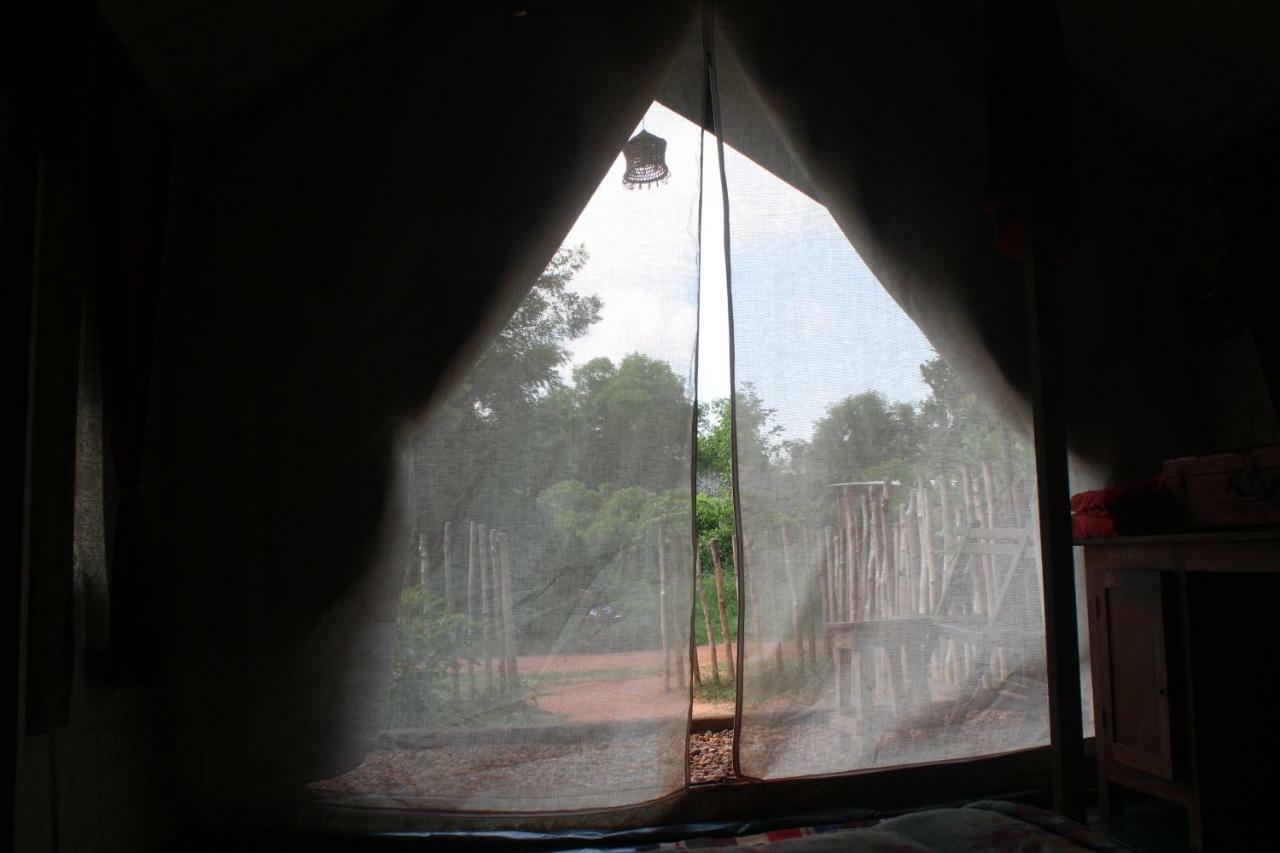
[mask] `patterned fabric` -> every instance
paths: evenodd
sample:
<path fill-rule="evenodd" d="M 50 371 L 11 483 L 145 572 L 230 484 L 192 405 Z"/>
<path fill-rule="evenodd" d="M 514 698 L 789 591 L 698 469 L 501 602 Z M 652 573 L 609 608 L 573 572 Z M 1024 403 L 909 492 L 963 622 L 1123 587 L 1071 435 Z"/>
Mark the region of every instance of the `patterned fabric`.
<path fill-rule="evenodd" d="M 842 851 L 857 853 L 978 853 L 982 851 L 1033 853 L 1040 851 L 1080 851 L 1084 853 L 1122 853 L 1131 849 L 1099 835 L 1068 819 L 1027 805 L 995 801 L 979 801 L 960 808 L 933 809 L 886 819 L 787 829 L 736 838 L 698 838 L 638 848 L 645 851 L 670 850 L 696 850 L 726 847 L 749 847 L 811 853 Z"/>

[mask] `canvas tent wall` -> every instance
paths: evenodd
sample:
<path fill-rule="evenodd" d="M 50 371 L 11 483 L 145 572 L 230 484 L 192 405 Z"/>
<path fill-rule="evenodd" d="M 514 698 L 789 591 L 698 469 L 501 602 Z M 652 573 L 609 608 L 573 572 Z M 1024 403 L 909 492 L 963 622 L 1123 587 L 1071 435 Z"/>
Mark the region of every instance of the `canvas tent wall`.
<path fill-rule="evenodd" d="M 158 613 L 186 631 L 163 662 L 190 691 L 160 716 L 202 733 L 176 740 L 190 791 L 228 791 L 253 770 L 294 778 L 345 767 L 362 753 L 369 735 L 344 735 L 364 711 L 351 698 L 378 692 L 373 667 L 336 678 L 328 663 L 376 658 L 387 619 L 376 542 L 392 523 L 392 436 L 398 423 L 418 415 L 463 347 L 493 329 L 547 259 L 640 112 L 654 97 L 694 11 L 679 4 L 620 12 L 532 4 L 517 18 L 507 8 L 430 13 L 351 4 L 300 39 L 298 22 L 319 20 L 299 5 L 277 4 L 274 32 L 257 13 L 215 5 L 193 15 L 107 3 L 102 7 L 178 129 L 155 390 L 149 413 L 149 567 L 178 585 L 177 608 Z M 1143 471 L 1165 456 L 1270 438 L 1276 425 L 1268 383 L 1278 375 L 1267 338 L 1249 324 L 1270 306 L 1260 247 L 1275 208 L 1259 204 L 1254 187 L 1275 185 L 1266 142 L 1274 129 L 1277 83 L 1266 45 L 1277 23 L 1253 8 L 1219 8 L 1207 21 L 1190 11 L 1102 10 L 1061 4 L 1069 68 L 1081 238 L 1059 271 L 1072 352 L 1066 367 L 1080 486 Z M 803 163 L 800 177 L 847 221 L 846 231 L 914 314 L 948 325 L 988 380 L 1016 400 L 1023 352 L 1013 267 L 994 255 L 979 203 L 983 170 L 981 8 L 975 5 L 865 11 L 839 22 L 749 5 L 725 8 L 726 28 L 770 121 Z M 294 655 L 323 618 L 325 671 L 302 676 Z M 311 560 L 296 552 L 298 525 L 330 532 Z M 325 699 L 294 707 L 298 679 L 328 684 Z M 479 133 L 441 138 L 431 117 L 442 114 Z M 80 756 L 24 758 L 72 777 Z M 1202 299 L 1217 299 L 1225 319 L 1207 332 L 1200 325 Z M 280 606 L 290 575 L 307 577 L 304 599 Z M 480 251 L 441 253 L 480 230 L 487 229 Z M 407 358 L 429 366 L 409 380 L 386 367 Z M 387 336 L 408 315 L 434 332 Z M 81 64 L 89 51 L 77 47 L 54 59 Z M 146 723 L 127 715 L 112 726 L 141 729 Z M 323 424 L 298 443 L 298 424 Z M 1230 366 L 1225 392 L 1212 367 Z M 421 288 L 423 279 L 469 285 Z"/>

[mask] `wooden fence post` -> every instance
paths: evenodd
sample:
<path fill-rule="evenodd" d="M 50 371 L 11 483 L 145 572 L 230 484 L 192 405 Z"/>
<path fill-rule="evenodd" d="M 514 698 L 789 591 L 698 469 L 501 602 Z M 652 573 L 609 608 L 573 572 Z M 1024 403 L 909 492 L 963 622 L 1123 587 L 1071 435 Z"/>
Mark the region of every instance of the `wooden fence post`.
<path fill-rule="evenodd" d="M 668 594 L 662 527 L 657 525 L 657 555 L 659 575 L 659 614 L 661 647 L 663 654 L 663 666 L 664 692 L 671 692 L 671 665 L 668 644 L 667 604 Z"/>
<path fill-rule="evenodd" d="M 456 611 L 451 582 L 451 522 L 445 521 L 442 542 L 442 559 L 441 568 L 444 578 L 446 611 L 452 616 Z M 450 665 L 451 685 L 453 695 L 455 700 L 461 700 L 460 675 L 460 664 L 456 657 L 459 647 L 459 634 L 455 625 L 450 628 L 450 638 L 455 656 Z"/>
<path fill-rule="evenodd" d="M 832 575 L 828 552 L 830 530 L 830 526 L 824 526 L 817 535 L 818 540 L 817 545 L 818 573 L 821 601 L 821 618 L 824 624 L 836 621 L 831 604 L 831 592 L 834 582 Z"/>
<path fill-rule="evenodd" d="M 506 533 L 500 533 L 498 539 L 500 559 L 505 654 L 509 693 L 515 698 L 519 699 L 518 655 L 515 636 L 514 611 L 514 597 L 512 587 L 510 538 Z"/>
<path fill-rule="evenodd" d="M 477 534 L 475 522 L 468 522 L 468 561 L 466 623 L 465 629 L 468 676 L 470 693 L 472 700 L 477 696 L 477 690 L 475 673 L 474 624 L 476 607 L 475 597 Z"/>
<path fill-rule="evenodd" d="M 492 693 L 494 689 L 494 676 L 492 662 L 492 633 L 490 579 L 488 567 L 488 530 L 482 522 L 477 529 L 478 568 L 480 581 L 480 598 L 479 611 L 481 623 L 481 652 L 485 677 L 485 688 L 487 693 Z"/>
<path fill-rule="evenodd" d="M 494 613 L 495 655 L 497 659 L 495 666 L 500 677 L 500 690 L 504 695 L 509 693 L 510 688 L 506 649 L 506 627 L 502 604 L 503 595 L 498 540 L 500 533 L 496 528 L 489 528 L 489 563 L 492 584 L 491 588 L 493 597 L 492 612 Z"/>
<path fill-rule="evenodd" d="M 781 539 L 783 555 L 783 566 L 790 596 L 792 627 L 797 646 L 797 661 L 799 670 L 802 674 L 805 669 L 805 656 L 804 639 L 798 595 L 791 564 L 789 534 L 788 529 L 784 526 L 781 530 Z"/>
<path fill-rule="evenodd" d="M 727 608 L 726 591 L 721 559 L 718 543 L 713 538 L 710 542 L 710 549 L 713 565 L 720 622 L 721 634 L 725 649 L 725 657 L 730 672 L 735 671 Z M 711 630 L 711 626 L 708 622 L 708 634 Z"/>
<path fill-rule="evenodd" d="M 712 684 L 720 685 L 717 646 L 709 610 L 704 591 L 704 587 L 700 571 L 695 574 L 695 592 L 702 610 L 708 638 L 712 673 Z"/>
<path fill-rule="evenodd" d="M 926 593 L 923 603 L 925 613 L 933 613 L 936 605 L 938 589 L 938 576 L 934 550 L 933 528 L 927 484 L 918 479 L 917 488 L 920 498 L 920 544 L 926 578 Z"/>

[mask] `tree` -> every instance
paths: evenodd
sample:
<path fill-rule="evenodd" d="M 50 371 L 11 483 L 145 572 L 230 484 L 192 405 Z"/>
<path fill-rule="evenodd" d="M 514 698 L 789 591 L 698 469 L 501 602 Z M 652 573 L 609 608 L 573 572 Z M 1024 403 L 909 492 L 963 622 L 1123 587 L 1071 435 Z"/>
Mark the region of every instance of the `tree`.
<path fill-rule="evenodd" d="M 562 421 L 571 416 L 571 400 L 566 400 L 560 369 L 569 359 L 567 344 L 585 334 L 600 318 L 601 298 L 572 292 L 568 285 L 589 259 L 584 247 L 561 248 L 507 323 L 476 362 L 458 388 L 413 440 L 415 479 L 420 504 L 442 519 L 457 517 L 465 507 L 481 507 L 507 516 L 565 473 L 557 468 L 564 432 Z"/>
<path fill-rule="evenodd" d="M 574 371 L 577 417 L 577 470 L 581 479 L 591 486 L 606 483 L 643 486 L 653 491 L 666 490 L 686 481 L 691 439 L 691 404 L 684 383 L 665 361 L 632 352 L 615 368 L 608 358 L 596 358 Z"/>
<path fill-rule="evenodd" d="M 698 406 L 698 462 L 699 490 L 712 494 L 728 494 L 732 478 L 731 466 L 733 414 L 736 415 L 739 465 L 759 471 L 777 460 L 785 448 L 780 436 L 782 427 L 774 422 L 775 410 L 766 406 L 752 383 L 744 382 L 736 395 L 736 413 L 733 409 L 733 401 L 724 397 Z"/>
<path fill-rule="evenodd" d="M 699 403 L 697 413 L 697 493 L 701 495 L 724 497 L 730 494 L 732 473 L 731 468 L 731 435 L 730 402 L 726 397 L 707 403 Z"/>
<path fill-rule="evenodd" d="M 808 452 L 831 482 L 847 482 L 870 478 L 872 469 L 891 460 L 913 460 L 918 456 L 919 434 L 915 409 L 908 403 L 889 404 L 883 395 L 874 390 L 845 398 L 829 408 L 825 417 L 816 424 L 811 445 Z"/>
<path fill-rule="evenodd" d="M 597 295 L 584 295 L 568 290 L 569 284 L 589 258 L 584 246 L 560 249 L 500 333 L 482 355 L 467 377 L 461 397 L 483 417 L 494 420 L 531 406 L 545 393 L 562 384 L 558 370 L 570 359 L 565 344 L 581 337 L 599 320 L 603 302 Z"/>
<path fill-rule="evenodd" d="M 964 384 L 963 380 L 940 356 L 920 366 L 922 377 L 931 390 L 931 396 L 921 405 L 919 419 L 922 429 L 922 452 L 931 467 L 940 469 L 954 462 L 974 463 L 999 459 L 1008 464 L 1030 465 L 1030 444 L 1016 440 L 1002 419 Z"/>

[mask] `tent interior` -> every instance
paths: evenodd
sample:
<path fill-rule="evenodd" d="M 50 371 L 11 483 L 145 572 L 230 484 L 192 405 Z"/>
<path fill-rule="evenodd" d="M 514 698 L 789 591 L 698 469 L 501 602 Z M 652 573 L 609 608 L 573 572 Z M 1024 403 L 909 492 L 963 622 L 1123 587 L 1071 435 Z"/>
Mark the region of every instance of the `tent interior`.
<path fill-rule="evenodd" d="M 19 851 L 371 845 L 573 846 L 553 834 L 895 812 L 983 798 L 1097 796 L 1082 553 L 1042 571 L 1039 537 L 1026 531 L 1008 573 L 965 576 L 959 608 L 1003 632 L 995 652 L 975 660 L 931 628 L 972 557 L 997 548 L 966 544 L 965 530 L 1035 530 L 1067 518 L 1067 494 L 1152 477 L 1167 460 L 1280 441 L 1274 236 L 1280 230 L 1280 5 L 1212 3 L 573 4 L 559 0 L 441 5 L 381 2 L 66 2 L 34 7 L 5 30 L 0 88 L 0 274 L 5 280 L 7 364 L 18 402 L 6 481 L 11 483 L 9 681 L 15 685 L 5 801 Z M 733 732 L 732 778 L 723 784 L 691 785 L 687 753 L 694 688 L 717 623 Z M 700 326 L 699 289 L 713 267 L 729 280 L 728 338 Z M 656 134 L 669 181 L 622 190 L 637 138 Z M 700 347 L 723 347 L 731 382 L 721 394 L 699 376 Z M 911 430 L 911 448 L 869 438 L 872 417 Z M 876 653 L 859 658 L 859 625 L 893 621 Z M 703 509 L 717 511 L 713 575 Z M 915 723 L 898 704 L 927 696 Z"/>

